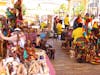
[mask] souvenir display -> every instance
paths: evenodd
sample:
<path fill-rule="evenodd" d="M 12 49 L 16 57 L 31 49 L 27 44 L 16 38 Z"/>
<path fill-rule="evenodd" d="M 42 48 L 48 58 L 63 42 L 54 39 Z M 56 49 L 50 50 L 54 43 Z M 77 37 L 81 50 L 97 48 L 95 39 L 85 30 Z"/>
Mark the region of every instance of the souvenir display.
<path fill-rule="evenodd" d="M 16 27 L 15 32 L 12 33 L 12 36 L 8 37 L 6 37 L 6 40 L 10 40 L 9 39 L 12 41 L 8 41 L 7 44 L 7 51 L 8 49 L 7 53 L 7 57 L 6 57 L 1 61 L 2 63 L 2 67 L 3 67 L 1 71 L 0 69 L 0 75 L 50 75 L 48 66 L 46 60 L 46 54 L 44 50 L 35 49 L 35 48 L 30 40 L 27 40 L 26 42 L 24 35 L 21 31 L 21 29 L 17 28 Z M 23 41 L 21 41 L 21 40 L 22 36 L 24 39 L 22 39 Z M 2 37 L 5 38 L 5 36 Z M 3 35 L 2 32 L 1 34 Z M 10 38 L 13 37 L 12 39 Z M 24 41 L 24 43 L 22 42 Z"/>
<path fill-rule="evenodd" d="M 1 62 L 1 64 L 2 62 L 1 67 L 3 67 L 1 71 L 0 69 L 0 75 L 7 75 L 5 74 L 10 75 L 16 75 L 14 74 L 19 75 L 28 75 L 26 74 L 31 75 L 40 75 L 38 74 L 43 75 L 51 75 L 49 73 L 49 69 L 46 62 L 46 55 L 44 51 L 42 50 L 38 50 L 37 52 L 37 49 L 35 55 L 36 53 L 38 57 L 37 60 L 33 59 L 35 57 L 32 58 L 30 57 L 30 60 L 26 60 L 22 63 L 18 57 L 14 58 L 16 57 L 8 57 L 2 60 Z M 30 56 L 29 54 L 27 55 Z"/>

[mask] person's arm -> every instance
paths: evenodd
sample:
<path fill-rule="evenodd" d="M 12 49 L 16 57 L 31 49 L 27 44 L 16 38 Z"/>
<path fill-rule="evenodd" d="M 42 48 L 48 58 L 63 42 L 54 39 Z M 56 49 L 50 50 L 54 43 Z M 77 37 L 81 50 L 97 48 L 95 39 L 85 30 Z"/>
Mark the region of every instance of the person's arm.
<path fill-rule="evenodd" d="M 5 37 L 0 29 L 0 37 L 5 40 L 12 41 L 17 40 L 17 35 L 13 35 L 9 37 Z M 26 39 L 26 38 L 24 34 L 25 33 L 22 33 L 18 36 L 22 37 L 25 41 Z"/>
<path fill-rule="evenodd" d="M 89 40 L 86 32 L 84 30 L 83 35 L 86 39 L 88 43 Z"/>
<path fill-rule="evenodd" d="M 5 37 L 0 29 L 0 37 L 5 40 L 13 40 L 13 37 Z"/>

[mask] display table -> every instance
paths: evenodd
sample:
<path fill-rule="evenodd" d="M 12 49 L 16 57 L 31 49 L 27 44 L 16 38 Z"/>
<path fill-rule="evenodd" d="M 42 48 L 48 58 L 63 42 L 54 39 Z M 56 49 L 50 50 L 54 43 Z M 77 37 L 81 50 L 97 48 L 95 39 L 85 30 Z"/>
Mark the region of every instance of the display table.
<path fill-rule="evenodd" d="M 55 69 L 54 68 L 47 55 L 46 57 L 46 61 L 49 68 L 50 74 L 51 75 L 56 75 Z"/>
<path fill-rule="evenodd" d="M 3 64 L 0 64 L 1 66 L 0 67 L 3 67 L 3 70 L 1 68 L 0 73 L 0 75 L 3 73 L 1 72 L 4 71 L 4 75 L 16 75 L 14 74 L 19 75 L 28 75 L 26 74 L 33 75 L 56 75 L 55 70 L 47 55 L 46 55 L 44 50 L 35 49 L 36 51 L 37 56 L 38 54 L 38 59 L 37 60 L 33 60 L 28 62 L 21 63 L 19 59 L 16 57 L 17 58 L 12 57 L 8 57 L 4 59 L 1 61 Z M 20 70 L 24 69 L 23 70 L 23 71 Z"/>
<path fill-rule="evenodd" d="M 46 63 L 49 69 L 50 75 L 56 75 L 55 69 L 54 68 L 47 55 L 46 54 L 45 60 L 46 58 Z M 42 50 L 40 49 L 35 49 L 40 51 Z M 42 53 L 41 52 L 41 54 L 42 54 Z"/>

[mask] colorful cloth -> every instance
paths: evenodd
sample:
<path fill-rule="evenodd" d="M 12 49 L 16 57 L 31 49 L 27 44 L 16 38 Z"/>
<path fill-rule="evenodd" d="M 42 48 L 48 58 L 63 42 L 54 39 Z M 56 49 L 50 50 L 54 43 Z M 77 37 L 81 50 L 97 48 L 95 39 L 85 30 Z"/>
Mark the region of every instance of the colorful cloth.
<path fill-rule="evenodd" d="M 24 50 L 24 54 L 23 55 L 24 59 L 27 59 L 28 58 L 28 54 L 26 50 Z"/>
<path fill-rule="evenodd" d="M 84 23 L 83 22 L 82 18 L 80 18 L 77 20 L 78 24 L 80 23 Z"/>
<path fill-rule="evenodd" d="M 99 23 L 95 22 L 92 27 L 93 28 L 98 28 L 98 24 Z"/>

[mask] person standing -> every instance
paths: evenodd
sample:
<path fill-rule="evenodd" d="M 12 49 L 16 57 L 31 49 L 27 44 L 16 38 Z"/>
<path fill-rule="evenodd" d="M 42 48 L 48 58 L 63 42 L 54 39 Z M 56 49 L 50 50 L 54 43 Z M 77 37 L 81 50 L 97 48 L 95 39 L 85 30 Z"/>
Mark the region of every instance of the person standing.
<path fill-rule="evenodd" d="M 62 20 L 60 20 L 59 23 L 58 22 L 56 29 L 57 27 L 57 33 L 59 41 L 61 38 L 61 34 L 63 30 L 62 29 Z"/>
<path fill-rule="evenodd" d="M 91 23 L 94 18 L 93 16 L 89 16 L 91 15 L 87 13 L 86 14 L 84 18 L 84 22 L 85 26 L 84 24 L 86 31 L 87 33 L 88 31 L 89 23 Z"/>
<path fill-rule="evenodd" d="M 54 26 L 53 27 L 54 33 L 57 33 L 57 29 L 56 28 L 57 24 L 59 21 L 59 19 L 57 15 L 55 18 L 54 16 Z"/>
<path fill-rule="evenodd" d="M 76 29 L 77 28 L 79 23 L 83 23 L 82 16 L 81 17 L 80 13 L 74 21 L 73 25 L 73 29 Z"/>
<path fill-rule="evenodd" d="M 69 15 L 66 15 L 65 19 L 64 17 L 64 21 L 65 29 L 68 29 L 70 24 L 69 23 Z"/>

